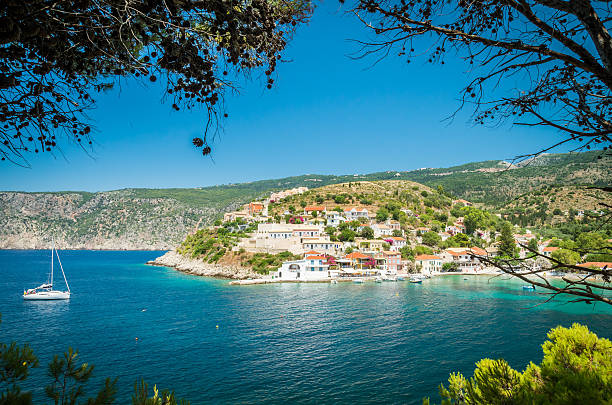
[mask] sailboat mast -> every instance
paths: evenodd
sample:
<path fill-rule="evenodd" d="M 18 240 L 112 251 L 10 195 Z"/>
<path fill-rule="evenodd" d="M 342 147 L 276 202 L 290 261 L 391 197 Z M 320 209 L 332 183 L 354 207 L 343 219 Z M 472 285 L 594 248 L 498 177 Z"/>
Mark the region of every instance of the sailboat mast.
<path fill-rule="evenodd" d="M 57 251 L 57 249 L 55 252 L 60 266 L 61 270 L 66 286 L 68 290 L 69 293 L 70 291 L 70 289 L 64 272 L 63 267 L 60 260 L 59 255 Z"/>
<path fill-rule="evenodd" d="M 54 244 L 54 240 L 52 237 L 52 241 L 51 258 L 51 268 L 50 283 L 52 287 L 53 285 L 53 263 L 54 261 L 53 256 L 54 248 L 55 248 Z"/>

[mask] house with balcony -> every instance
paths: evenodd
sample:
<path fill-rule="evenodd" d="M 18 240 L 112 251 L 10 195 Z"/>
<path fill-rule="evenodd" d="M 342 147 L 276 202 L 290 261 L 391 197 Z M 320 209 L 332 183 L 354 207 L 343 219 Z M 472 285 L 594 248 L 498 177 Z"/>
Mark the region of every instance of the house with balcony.
<path fill-rule="evenodd" d="M 329 266 L 327 263 L 327 258 L 323 256 L 307 256 L 305 259 L 293 261 L 284 262 L 280 268 L 271 274 L 272 279 L 304 281 L 316 281 L 329 279 L 337 274 L 329 270 Z"/>
<path fill-rule="evenodd" d="M 419 255 L 415 257 L 415 265 L 417 269 L 420 269 L 421 273 L 426 274 L 431 274 L 435 272 L 442 272 L 442 260 L 440 257 L 433 255 Z"/>
<path fill-rule="evenodd" d="M 392 230 L 388 225 L 382 224 L 375 224 L 371 225 L 371 227 L 374 232 L 374 237 L 378 238 L 381 237 L 388 236 L 392 235 Z"/>
<path fill-rule="evenodd" d="M 384 270 L 389 273 L 399 273 L 402 269 L 401 258 L 401 254 L 396 251 L 383 251 L 383 256 L 385 260 L 385 263 L 383 267 Z"/>
<path fill-rule="evenodd" d="M 350 221 L 355 220 L 359 220 L 359 218 L 364 218 L 369 220 L 369 213 L 367 209 L 363 208 L 357 208 L 353 207 L 344 211 L 344 215 L 347 220 Z"/>
<path fill-rule="evenodd" d="M 401 237 L 391 236 L 383 238 L 385 241 L 390 244 L 390 250 L 393 251 L 397 252 L 406 246 L 407 242 L 405 238 Z"/>

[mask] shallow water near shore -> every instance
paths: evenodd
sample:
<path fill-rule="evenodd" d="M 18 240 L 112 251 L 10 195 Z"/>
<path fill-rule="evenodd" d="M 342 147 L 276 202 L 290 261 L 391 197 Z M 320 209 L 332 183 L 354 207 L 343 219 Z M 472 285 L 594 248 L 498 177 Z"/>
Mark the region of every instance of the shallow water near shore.
<path fill-rule="evenodd" d="M 94 387 L 104 376 L 118 377 L 119 404 L 128 403 L 136 379 L 142 378 L 160 388 L 171 388 L 194 404 L 211 403 L 417 403 L 426 395 L 438 400 L 437 387 L 453 370 L 470 374 L 476 361 L 484 357 L 505 358 L 515 368 L 523 369 L 530 360 L 541 361 L 541 346 L 550 327 L 580 322 L 602 337 L 612 338 L 612 308 L 602 305 L 570 304 L 564 299 L 541 305 L 547 297 L 522 290 L 520 281 L 484 276 L 443 276 L 415 284 L 400 282 L 354 284 L 350 283 L 274 284 L 247 286 L 229 286 L 228 281 L 187 275 L 168 268 L 143 265 L 164 252 L 66 251 L 59 252 L 73 293 L 70 301 L 46 302 L 23 302 L 21 292 L 46 280 L 49 264 L 49 251 L 0 251 L 0 311 L 2 315 L 0 341 L 29 342 L 41 361 L 41 367 L 33 372 L 28 388 L 34 390 L 36 403 L 45 403 L 46 365 L 54 354 L 59 354 L 70 346 L 79 349 L 82 360 L 96 365 Z M 55 285 L 61 285 L 59 274 Z"/>

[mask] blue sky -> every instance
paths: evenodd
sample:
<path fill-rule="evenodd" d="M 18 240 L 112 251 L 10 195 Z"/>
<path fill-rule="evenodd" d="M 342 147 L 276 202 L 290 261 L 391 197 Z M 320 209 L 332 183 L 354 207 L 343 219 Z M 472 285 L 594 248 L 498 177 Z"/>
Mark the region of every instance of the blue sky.
<path fill-rule="evenodd" d="M 448 60 L 444 66 L 427 64 L 424 59 L 407 65 L 403 59 L 392 56 L 372 67 L 375 59 L 352 60 L 347 56 L 357 50 L 357 45 L 349 39 L 365 39 L 369 34 L 350 16 L 345 14 L 334 0 L 319 5 L 309 25 L 300 28 L 284 55 L 291 62 L 278 65 L 274 89 L 266 90 L 264 79 L 256 76 L 240 82 L 240 94 L 227 96 L 225 104 L 229 117 L 224 123 L 222 132 L 214 141 L 212 158 L 203 157 L 191 144 L 191 139 L 201 133 L 206 117 L 204 111 L 172 112 L 169 104 L 161 102 L 162 93 L 158 87 L 145 87 L 137 82 L 125 82 L 113 90 L 97 97 L 98 108 L 90 114 L 97 129 L 95 149 L 89 156 L 75 146 L 64 143 L 63 151 L 66 157 L 45 155 L 30 158 L 31 168 L 25 169 L 1 162 L 0 168 L 0 190 L 44 191 L 73 190 L 99 191 L 133 187 L 197 187 L 314 173 L 327 174 L 366 173 L 387 170 L 410 170 L 422 167 L 444 167 L 474 161 L 511 158 L 553 143 L 559 134 L 552 130 L 505 126 L 493 129 L 473 126 L 469 119 L 472 110 L 466 108 L 451 122 L 444 121 L 458 106 L 459 91 L 469 77 L 462 65 Z"/>

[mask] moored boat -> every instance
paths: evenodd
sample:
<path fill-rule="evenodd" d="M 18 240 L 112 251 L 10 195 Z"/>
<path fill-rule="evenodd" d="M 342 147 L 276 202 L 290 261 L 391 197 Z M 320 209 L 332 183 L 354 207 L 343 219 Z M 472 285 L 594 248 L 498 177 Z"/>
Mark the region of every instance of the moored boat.
<path fill-rule="evenodd" d="M 24 290 L 23 297 L 24 300 L 65 300 L 70 298 L 71 293 L 58 253 L 53 242 L 53 245 L 51 251 L 51 269 L 48 282 L 31 289 Z M 53 290 L 54 259 L 54 252 L 56 256 L 66 285 L 66 291 Z"/>

